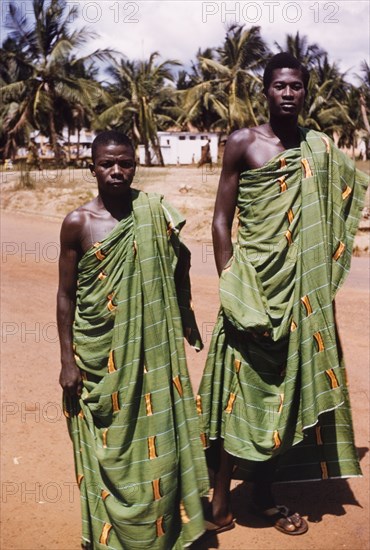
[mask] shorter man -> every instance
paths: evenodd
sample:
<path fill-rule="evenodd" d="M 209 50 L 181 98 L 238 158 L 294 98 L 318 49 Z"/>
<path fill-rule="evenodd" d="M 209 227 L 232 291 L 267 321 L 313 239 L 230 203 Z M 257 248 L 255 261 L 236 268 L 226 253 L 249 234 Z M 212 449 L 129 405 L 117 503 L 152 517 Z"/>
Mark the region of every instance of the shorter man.
<path fill-rule="evenodd" d="M 133 146 L 127 136 L 113 130 L 99 134 L 93 143 L 91 171 L 98 184 L 99 196 L 65 217 L 61 231 L 60 276 L 58 295 L 58 326 L 60 335 L 62 368 L 60 378 L 65 397 L 65 409 L 74 448 L 77 481 L 81 491 L 83 547 L 90 549 L 104 545 L 116 550 L 140 548 L 164 550 L 182 547 L 199 537 L 204 528 L 200 496 L 208 491 L 207 474 L 183 345 L 183 331 L 191 344 L 199 348 L 201 344 L 193 313 L 190 306 L 189 253 L 179 240 L 178 233 L 185 220 L 159 196 L 143 193 L 130 188 L 136 169 Z"/>

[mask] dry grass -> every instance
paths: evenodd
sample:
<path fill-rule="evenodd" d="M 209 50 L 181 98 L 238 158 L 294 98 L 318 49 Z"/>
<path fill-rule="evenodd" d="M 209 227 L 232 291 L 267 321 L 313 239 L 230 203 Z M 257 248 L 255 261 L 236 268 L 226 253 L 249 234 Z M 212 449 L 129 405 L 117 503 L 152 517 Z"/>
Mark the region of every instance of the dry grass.
<path fill-rule="evenodd" d="M 52 170 L 32 171 L 30 175 L 34 189 L 24 188 L 21 182 L 21 173 L 17 171 L 0 172 L 1 184 L 1 203 L 3 209 L 18 212 L 26 212 L 61 219 L 70 211 L 92 199 L 96 194 L 96 182 L 90 173 L 88 169 L 80 169 L 69 168 L 62 170 Z M 139 166 L 133 183 L 133 187 L 149 192 L 154 192 L 163 194 L 169 202 L 179 209 L 186 218 L 187 222 L 184 232 L 185 237 L 200 240 L 210 240 L 210 227 L 219 175 L 219 169 L 216 165 L 211 171 L 209 167 L 196 168 L 192 166 L 180 167 L 150 168 Z"/>
<path fill-rule="evenodd" d="M 194 166 L 166 167 L 147 167 L 139 166 L 133 183 L 133 187 L 149 192 L 155 192 L 163 194 L 169 202 L 179 209 L 188 221 L 183 231 L 184 238 L 207 241 L 211 240 L 211 222 L 220 171 L 220 166 L 198 168 Z M 63 170 L 57 170 L 51 169 L 31 172 L 32 189 L 23 187 L 21 181 L 21 172 L 17 171 L 0 172 L 1 192 L 1 207 L 7 211 L 26 212 L 61 219 L 69 212 L 92 199 L 96 194 L 96 182 L 88 169 L 67 168 Z M 368 232 L 359 234 L 356 245 L 356 254 L 368 247 Z M 370 174 L 370 162 L 357 161 L 358 168 Z M 370 208 L 370 195 L 368 191 L 365 205 Z"/>

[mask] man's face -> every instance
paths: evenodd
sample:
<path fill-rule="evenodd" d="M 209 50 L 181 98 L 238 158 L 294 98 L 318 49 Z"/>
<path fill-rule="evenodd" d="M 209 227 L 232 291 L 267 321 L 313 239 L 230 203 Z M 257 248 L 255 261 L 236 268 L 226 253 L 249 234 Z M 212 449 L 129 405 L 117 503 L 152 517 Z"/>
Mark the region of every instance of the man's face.
<path fill-rule="evenodd" d="M 97 180 L 100 195 L 114 197 L 122 197 L 128 194 L 131 184 L 135 174 L 136 165 L 133 151 L 131 147 L 120 144 L 111 143 L 98 145 L 95 156 L 94 163 L 90 165 L 91 172 Z"/>
<path fill-rule="evenodd" d="M 293 117 L 297 118 L 303 106 L 305 95 L 304 85 L 301 71 L 299 69 L 285 68 L 273 69 L 271 83 L 266 92 L 266 96 L 270 114 L 279 117 Z"/>

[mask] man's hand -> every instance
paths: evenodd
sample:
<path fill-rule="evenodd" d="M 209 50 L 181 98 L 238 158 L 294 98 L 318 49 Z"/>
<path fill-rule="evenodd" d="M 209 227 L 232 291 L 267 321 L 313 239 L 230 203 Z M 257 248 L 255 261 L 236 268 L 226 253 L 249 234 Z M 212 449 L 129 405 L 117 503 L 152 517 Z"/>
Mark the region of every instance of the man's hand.
<path fill-rule="evenodd" d="M 63 366 L 60 373 L 59 382 L 63 389 L 66 394 L 70 397 L 78 396 L 79 398 L 81 395 L 83 386 L 81 372 L 77 365 L 73 363 Z"/>

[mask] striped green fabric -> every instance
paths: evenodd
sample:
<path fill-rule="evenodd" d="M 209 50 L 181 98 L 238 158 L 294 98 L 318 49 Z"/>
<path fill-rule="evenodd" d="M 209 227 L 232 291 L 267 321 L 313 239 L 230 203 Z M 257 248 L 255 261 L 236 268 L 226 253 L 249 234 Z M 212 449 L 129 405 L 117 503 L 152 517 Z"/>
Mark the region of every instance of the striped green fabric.
<path fill-rule="evenodd" d="M 78 288 L 74 332 L 76 361 L 84 375 L 84 389 L 80 400 L 64 404 L 74 449 L 76 474 L 81 493 L 83 543 L 93 549 L 160 549 L 183 548 L 201 535 L 204 529 L 200 496 L 208 491 L 208 477 L 192 390 L 187 369 L 183 340 L 183 326 L 174 283 L 174 273 L 180 245 L 178 231 L 184 222 L 177 212 L 156 195 L 150 195 L 132 190 L 133 211 L 131 216 L 121 221 L 103 242 L 95 244 L 82 258 L 78 267 Z M 188 302 L 184 324 L 192 330 L 191 340 L 196 347 L 201 345 L 193 314 Z M 179 291 L 183 309 L 190 296 L 190 287 Z"/>
<path fill-rule="evenodd" d="M 368 181 L 365 175 L 356 171 L 352 163 L 324 134 L 302 129 L 302 147 L 285 151 L 260 168 L 241 173 L 238 196 L 239 228 L 233 256 L 220 276 L 220 293 L 221 309 L 215 326 L 205 370 L 199 391 L 202 430 L 209 439 L 223 438 L 225 449 L 231 454 L 241 459 L 238 475 L 246 478 L 256 462 L 282 455 L 278 479 L 311 479 L 361 475 L 355 450 L 351 417 L 344 365 L 337 348 L 332 300 L 349 270 L 353 243 Z"/>

